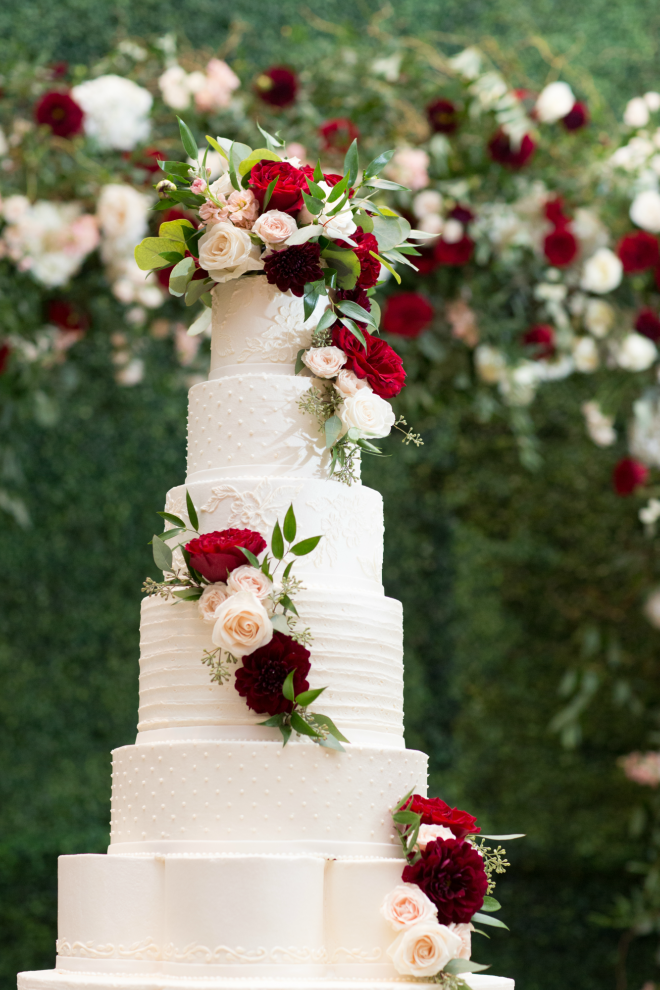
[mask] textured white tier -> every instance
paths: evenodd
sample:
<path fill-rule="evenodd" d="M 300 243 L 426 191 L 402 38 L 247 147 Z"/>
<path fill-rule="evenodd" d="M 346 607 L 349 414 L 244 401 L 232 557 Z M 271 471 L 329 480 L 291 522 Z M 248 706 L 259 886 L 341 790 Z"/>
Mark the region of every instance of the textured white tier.
<path fill-rule="evenodd" d="M 309 588 L 297 597 L 298 607 L 314 638 L 311 649 L 312 667 L 308 680 L 312 687 L 328 687 L 323 696 L 322 712 L 330 716 L 349 740 L 403 746 L 402 610 L 399 601 L 355 591 L 344 594 Z M 152 597 L 142 601 L 141 630 L 139 731 L 189 726 L 255 725 L 265 718 L 251 711 L 235 690 L 233 670 L 229 681 L 222 685 L 211 682 L 209 668 L 202 663 L 203 651 L 214 649 L 211 639 L 212 625 L 200 619 L 197 604 Z M 265 738 L 278 738 L 278 730 L 261 729 Z"/>
<path fill-rule="evenodd" d="M 289 505 L 293 504 L 300 538 L 321 534 L 323 538 L 311 555 L 296 560 L 294 573 L 310 587 L 317 585 L 344 589 L 355 588 L 382 594 L 383 516 L 382 498 L 379 493 L 361 485 L 348 486 L 333 481 L 305 480 L 287 477 L 243 479 L 228 477 L 223 482 L 211 481 L 196 482 L 171 489 L 167 496 L 165 510 L 187 518 L 185 493 L 187 488 L 198 511 L 200 533 L 205 533 L 234 527 L 258 530 L 269 543 L 276 519 L 282 522 Z"/>
<path fill-rule="evenodd" d="M 18 990 L 166 990 L 233 990 L 414 990 L 420 986 L 419 980 L 411 982 L 401 978 L 386 981 L 343 978 L 277 978 L 243 977 L 231 978 L 187 977 L 165 974 L 123 974 L 92 972 L 75 972 L 59 970 L 25 972 L 18 975 Z M 514 990 L 515 984 L 512 979 L 480 974 L 463 974 L 462 979 L 474 990 Z"/>
<path fill-rule="evenodd" d="M 413 750 L 350 746 L 344 754 L 324 749 L 306 741 L 292 742 L 284 749 L 280 742 L 195 739 L 144 743 L 115 750 L 113 756 L 111 832 L 110 853 L 182 850 L 279 852 L 294 849 L 335 855 L 399 856 L 399 845 L 394 840 L 389 809 L 411 789 L 426 795 L 427 755 Z"/>

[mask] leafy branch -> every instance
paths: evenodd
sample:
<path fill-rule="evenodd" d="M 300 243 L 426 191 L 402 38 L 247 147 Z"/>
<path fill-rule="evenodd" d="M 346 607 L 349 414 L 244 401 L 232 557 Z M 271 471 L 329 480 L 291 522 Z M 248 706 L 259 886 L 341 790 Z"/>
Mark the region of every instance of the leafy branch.
<path fill-rule="evenodd" d="M 344 748 L 340 743 L 349 741 L 339 730 L 328 716 L 309 711 L 308 708 L 327 688 L 312 689 L 302 692 L 296 696 L 294 689 L 295 670 L 291 670 L 282 686 L 282 694 L 292 705 L 291 711 L 277 714 L 258 724 L 279 728 L 285 747 L 294 731 L 299 735 L 305 735 L 321 746 L 344 752 Z"/>

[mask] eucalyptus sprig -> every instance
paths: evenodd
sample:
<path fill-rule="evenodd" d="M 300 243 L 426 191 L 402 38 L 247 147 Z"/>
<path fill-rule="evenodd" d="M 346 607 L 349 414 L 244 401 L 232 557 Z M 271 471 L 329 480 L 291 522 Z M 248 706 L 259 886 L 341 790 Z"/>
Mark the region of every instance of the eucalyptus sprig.
<path fill-rule="evenodd" d="M 287 744 L 293 732 L 309 737 L 318 745 L 343 752 L 344 748 L 340 743 L 349 741 L 340 731 L 328 716 L 309 711 L 308 708 L 327 688 L 310 689 L 295 695 L 294 684 L 295 670 L 291 670 L 282 686 L 282 694 L 292 705 L 291 711 L 277 714 L 258 724 L 279 728 L 283 739 L 283 747 Z"/>

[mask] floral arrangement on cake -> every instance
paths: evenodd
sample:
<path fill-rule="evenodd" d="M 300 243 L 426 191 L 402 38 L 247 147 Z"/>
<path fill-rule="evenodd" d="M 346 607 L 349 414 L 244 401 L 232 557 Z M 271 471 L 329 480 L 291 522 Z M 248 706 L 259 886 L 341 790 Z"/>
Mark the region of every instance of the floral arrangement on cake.
<path fill-rule="evenodd" d="M 142 592 L 171 600 L 197 602 L 200 621 L 212 626 L 213 650 L 205 650 L 201 661 L 210 668 L 211 680 L 221 685 L 231 679 L 231 665 L 235 666 L 235 689 L 253 712 L 271 716 L 260 724 L 279 729 L 285 746 L 293 732 L 307 736 L 320 745 L 340 751 L 347 740 L 329 717 L 308 709 L 326 688 L 310 689 L 307 676 L 311 668 L 309 649 L 312 639 L 309 628 L 298 629 L 298 612 L 293 599 L 303 584 L 291 574 L 295 560 L 314 551 L 322 536 L 314 536 L 296 542 L 297 524 L 293 506 L 289 507 L 281 527 L 276 520 L 269 553 L 258 559 L 268 546 L 260 532 L 235 528 L 201 534 L 197 512 L 190 496 L 186 490 L 187 520 L 167 511 L 158 513 L 168 524 L 162 534 L 152 539 L 154 561 L 163 574 L 163 582 L 146 579 Z"/>
<path fill-rule="evenodd" d="M 503 848 L 498 845 L 493 849 L 484 840 L 511 840 L 522 835 L 481 836 L 475 816 L 456 808 L 452 808 L 439 798 L 428 798 L 409 792 L 393 809 L 392 816 L 407 863 L 402 874 L 402 883 L 387 894 L 381 909 L 382 915 L 397 934 L 387 953 L 398 973 L 403 976 L 420 978 L 440 984 L 448 990 L 467 986 L 459 974 L 484 970 L 489 967 L 471 960 L 471 936 L 473 932 L 481 933 L 474 923 L 506 929 L 507 925 L 493 916 L 502 906 L 491 894 L 495 887 L 495 876 L 504 873 L 509 865 Z"/>

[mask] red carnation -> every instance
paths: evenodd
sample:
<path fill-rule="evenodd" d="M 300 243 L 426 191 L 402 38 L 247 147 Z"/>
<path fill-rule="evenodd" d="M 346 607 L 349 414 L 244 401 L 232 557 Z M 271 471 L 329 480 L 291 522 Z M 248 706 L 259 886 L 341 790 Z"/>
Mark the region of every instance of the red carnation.
<path fill-rule="evenodd" d="M 374 392 L 382 398 L 391 398 L 399 394 L 405 383 L 406 374 L 400 357 L 387 342 L 376 336 L 369 334 L 365 329 L 366 350 L 350 330 L 336 323 L 332 332 L 332 343 L 347 354 L 346 369 L 354 372 L 358 378 L 365 379 Z"/>
<path fill-rule="evenodd" d="M 488 150 L 491 158 L 498 163 L 513 170 L 521 169 L 534 154 L 536 145 L 530 136 L 526 133 L 517 149 L 512 145 L 510 137 L 500 129 L 491 139 L 488 145 Z"/>
<path fill-rule="evenodd" d="M 658 265 L 660 259 L 658 238 L 645 231 L 638 231 L 622 238 L 617 247 L 617 252 L 626 273 L 636 273 L 645 271 Z"/>
<path fill-rule="evenodd" d="M 286 67 L 274 66 L 261 73 L 255 83 L 255 91 L 262 100 L 273 106 L 282 108 L 292 104 L 295 100 L 298 87 L 298 82 L 296 74 Z"/>
<path fill-rule="evenodd" d="M 278 210 L 292 214 L 303 207 L 302 191 L 308 192 L 308 178 L 313 175 L 313 169 L 309 166 L 304 166 L 299 169 L 287 162 L 280 162 L 263 159 L 258 162 L 252 167 L 249 184 L 262 207 L 267 190 L 271 182 L 277 178 L 277 182 L 267 206 L 268 210 Z"/>
<path fill-rule="evenodd" d="M 453 102 L 445 99 L 438 99 L 428 104 L 426 110 L 427 118 L 432 129 L 435 133 L 452 134 L 458 129 L 458 112 L 456 107 Z"/>
<path fill-rule="evenodd" d="M 431 323 L 434 312 L 433 308 L 425 297 L 417 293 L 409 292 L 388 296 L 383 313 L 382 324 L 384 331 L 402 336 L 412 338 L 419 336 Z"/>
<path fill-rule="evenodd" d="M 585 103 L 581 102 L 575 102 L 572 109 L 569 112 L 560 122 L 567 131 L 576 131 L 587 125 L 589 121 L 589 116 L 588 109 Z"/>
<path fill-rule="evenodd" d="M 207 533 L 195 538 L 185 545 L 185 549 L 190 555 L 190 565 L 212 583 L 226 581 L 228 574 L 237 567 L 247 563 L 247 559 L 240 548 L 244 547 L 256 556 L 266 548 L 266 543 L 260 533 L 246 529 L 232 529 Z"/>
<path fill-rule="evenodd" d="M 456 266 L 464 265 L 470 261 L 474 250 L 474 241 L 465 234 L 458 242 L 450 243 L 441 238 L 435 243 L 434 254 L 435 260 L 439 265 Z"/>
<path fill-rule="evenodd" d="M 660 341 L 660 320 L 651 308 L 643 308 L 637 315 L 634 326 L 638 333 L 647 337 L 654 342 Z"/>
<path fill-rule="evenodd" d="M 575 258 L 578 252 L 578 244 L 576 238 L 566 226 L 558 226 L 544 238 L 544 252 L 547 259 L 550 264 L 556 267 L 563 267 L 569 265 Z"/>
<path fill-rule="evenodd" d="M 319 128 L 319 134 L 321 138 L 322 151 L 333 151 L 345 153 L 355 139 L 359 138 L 360 133 L 356 125 L 349 118 L 336 118 L 324 122 Z"/>
<path fill-rule="evenodd" d="M 452 808 L 440 798 L 426 798 L 414 793 L 406 805 L 406 809 L 421 815 L 421 824 L 430 825 L 441 825 L 451 829 L 456 839 L 463 839 L 468 833 L 475 834 L 480 833 L 480 827 L 475 827 L 477 818 L 460 809 Z"/>
<path fill-rule="evenodd" d="M 79 332 L 81 337 L 89 327 L 89 319 L 86 313 L 80 309 L 74 304 L 65 300 L 52 300 L 48 302 L 47 313 L 47 318 L 49 323 L 53 324 L 62 330 Z"/>
<path fill-rule="evenodd" d="M 9 359 L 11 352 L 11 348 L 9 344 L 5 342 L 0 343 L 0 374 L 2 374 L 6 371 Z"/>
<path fill-rule="evenodd" d="M 84 116 L 82 108 L 67 93 L 59 91 L 50 91 L 43 95 L 35 107 L 34 114 L 37 123 L 47 125 L 56 136 L 67 138 L 81 131 Z"/>
<path fill-rule="evenodd" d="M 292 703 L 286 699 L 282 693 L 282 687 L 286 678 L 293 669 L 295 672 L 293 682 L 295 696 L 310 688 L 306 678 L 311 666 L 309 651 L 290 637 L 275 630 L 271 642 L 243 658 L 243 666 L 235 672 L 235 685 L 238 694 L 245 699 L 248 707 L 259 714 L 267 714 L 271 716 L 292 711 Z"/>
<path fill-rule="evenodd" d="M 551 358 L 555 353 L 555 335 L 554 328 L 549 325 L 540 324 L 530 327 L 522 336 L 522 340 L 524 344 L 534 349 L 531 356 L 536 360 L 539 360 Z"/>
<path fill-rule="evenodd" d="M 617 463 L 613 471 L 612 480 L 615 491 L 620 497 L 626 497 L 630 495 L 635 491 L 637 487 L 642 486 L 647 482 L 649 474 L 649 469 L 642 463 L 632 458 L 624 458 Z"/>
<path fill-rule="evenodd" d="M 284 292 L 290 290 L 295 296 L 302 297 L 306 283 L 318 281 L 324 278 L 323 271 L 319 264 L 320 250 L 318 243 L 308 243 L 296 245 L 278 251 L 274 251 L 264 260 L 264 268 L 269 284 L 275 284 L 280 291 Z"/>
<path fill-rule="evenodd" d="M 438 909 L 438 922 L 445 925 L 467 923 L 482 906 L 488 886 L 488 880 L 483 865 L 483 858 L 470 843 L 456 839 L 439 839 L 428 844 L 425 852 L 415 864 L 405 866 L 402 875 L 403 883 L 415 883 L 429 898 Z"/>

